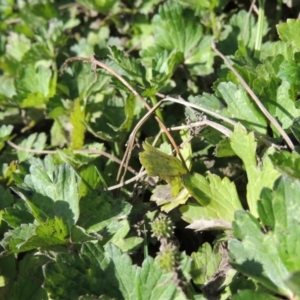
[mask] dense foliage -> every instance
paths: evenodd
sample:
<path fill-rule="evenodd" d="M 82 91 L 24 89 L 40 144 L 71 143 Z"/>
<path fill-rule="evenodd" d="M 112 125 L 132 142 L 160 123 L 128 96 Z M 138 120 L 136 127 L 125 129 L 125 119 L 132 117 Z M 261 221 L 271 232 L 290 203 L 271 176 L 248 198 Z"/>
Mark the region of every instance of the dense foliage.
<path fill-rule="evenodd" d="M 0 299 L 28 300 L 57 299 L 300 299 L 300 107 L 300 26 L 298 1 L 289 0 L 267 1 L 192 0 L 186 1 L 138 0 L 132 1 L 104 0 L 100 1 L 2 0 L 0 7 Z"/>

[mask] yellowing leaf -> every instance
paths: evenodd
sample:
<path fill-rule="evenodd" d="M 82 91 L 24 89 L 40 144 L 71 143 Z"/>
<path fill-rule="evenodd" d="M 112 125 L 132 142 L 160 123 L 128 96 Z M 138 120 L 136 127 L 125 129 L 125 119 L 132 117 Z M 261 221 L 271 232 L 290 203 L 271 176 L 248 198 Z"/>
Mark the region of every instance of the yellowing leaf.
<path fill-rule="evenodd" d="M 85 126 L 83 122 L 84 122 L 84 110 L 82 110 L 79 99 L 78 98 L 75 102 L 74 109 L 70 117 L 70 121 L 73 126 L 72 135 L 71 134 L 72 145 L 72 149 L 82 149 L 84 142 Z"/>
<path fill-rule="evenodd" d="M 155 148 L 148 143 L 144 143 L 143 146 L 145 151 L 139 154 L 141 163 L 145 168 L 149 176 L 158 176 L 162 179 L 167 181 L 170 185 L 172 190 L 172 196 L 175 197 L 178 195 L 182 187 L 181 176 L 187 173 L 186 169 L 184 167 L 180 161 L 175 157 L 164 153 Z"/>

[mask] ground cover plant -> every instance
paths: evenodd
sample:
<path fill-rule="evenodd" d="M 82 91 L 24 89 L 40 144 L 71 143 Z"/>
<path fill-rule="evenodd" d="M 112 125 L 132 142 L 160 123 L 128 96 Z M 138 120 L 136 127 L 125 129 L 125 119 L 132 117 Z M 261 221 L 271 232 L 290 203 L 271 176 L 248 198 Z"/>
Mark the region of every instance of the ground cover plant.
<path fill-rule="evenodd" d="M 203 1 L 158 0 L 136 1 L 105 0 L 101 1 L 23 1 L 3 0 L 0 7 L 0 299 L 221 299 L 300 299 L 300 110 L 299 105 L 300 83 L 300 40 L 299 1 L 286 0 L 234 1 L 225 0 Z"/>

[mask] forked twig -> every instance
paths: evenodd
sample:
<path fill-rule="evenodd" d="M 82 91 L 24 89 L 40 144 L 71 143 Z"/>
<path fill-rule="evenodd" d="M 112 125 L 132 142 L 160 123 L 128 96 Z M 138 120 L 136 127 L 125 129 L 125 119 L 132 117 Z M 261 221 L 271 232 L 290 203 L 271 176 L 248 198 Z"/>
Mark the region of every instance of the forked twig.
<path fill-rule="evenodd" d="M 72 150 L 71 149 L 72 153 L 79 154 L 96 154 L 104 156 L 117 163 L 121 165 L 122 161 L 110 154 L 104 151 L 97 149 L 84 149 L 82 150 Z M 17 150 L 36 154 L 52 154 L 57 153 L 57 150 L 40 150 L 22 147 L 10 141 L 6 141 L 8 145 Z M 133 169 L 132 167 L 128 166 L 128 170 L 135 175 L 138 175 L 138 172 Z"/>
<path fill-rule="evenodd" d="M 262 103 L 254 93 L 252 90 L 242 77 L 236 70 L 232 65 L 228 59 L 218 50 L 217 49 L 214 43 L 212 43 L 212 48 L 216 53 L 217 55 L 221 57 L 228 67 L 234 74 L 250 96 L 262 112 L 278 131 L 282 136 L 291 150 L 294 151 L 295 148 L 290 138 L 289 137 L 280 125 L 276 120 L 267 110 Z"/>
<path fill-rule="evenodd" d="M 92 64 L 92 66 L 99 66 L 99 67 L 104 69 L 110 73 L 114 76 L 128 88 L 143 104 L 147 109 L 149 112 L 152 109 L 140 94 L 121 76 L 115 71 L 103 63 L 99 61 L 93 56 L 90 58 L 74 57 L 67 59 L 64 63 L 61 69 L 65 69 L 68 64 L 69 63 L 75 61 L 80 61 L 87 62 Z M 175 141 L 160 118 L 156 115 L 154 117 L 160 126 L 164 131 L 169 140 L 182 162 L 184 167 L 188 170 L 188 169 L 181 154 L 179 149 Z M 133 151 L 132 150 L 132 144 L 131 140 L 128 144 L 127 149 L 129 148 L 129 152 Z M 119 179 L 122 171 L 122 165 L 121 165 L 117 176 L 117 180 Z M 125 176 L 125 174 L 124 173 L 120 181 L 123 181 Z M 152 114 L 155 110 L 151 112 Z"/>

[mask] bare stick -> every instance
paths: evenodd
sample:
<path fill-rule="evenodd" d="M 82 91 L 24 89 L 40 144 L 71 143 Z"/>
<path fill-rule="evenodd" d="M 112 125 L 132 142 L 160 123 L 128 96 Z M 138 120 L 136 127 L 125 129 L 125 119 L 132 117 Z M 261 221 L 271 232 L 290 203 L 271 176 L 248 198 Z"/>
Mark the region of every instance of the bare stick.
<path fill-rule="evenodd" d="M 121 165 L 122 161 L 106 152 L 98 149 L 84 149 L 82 150 L 71 150 L 73 153 L 78 154 L 98 154 L 104 156 L 117 163 Z M 57 150 L 41 150 L 26 148 L 19 146 L 14 143 L 10 141 L 6 141 L 11 147 L 17 150 L 26 152 L 30 153 L 39 154 L 52 154 L 57 153 Z M 128 170 L 132 173 L 136 175 L 138 175 L 138 171 L 137 173 L 132 167 L 128 166 Z"/>
<path fill-rule="evenodd" d="M 294 151 L 294 146 L 290 138 L 289 137 L 276 120 L 267 110 L 263 105 L 256 95 L 254 93 L 249 86 L 242 77 L 231 64 L 229 60 L 219 51 L 217 49 L 214 43 L 212 43 L 212 47 L 215 52 L 222 58 L 230 70 L 233 72 L 247 92 L 259 108 L 266 117 L 269 120 L 282 136 L 291 150 Z"/>
<path fill-rule="evenodd" d="M 114 76 L 126 86 L 143 104 L 147 109 L 149 111 L 151 111 L 151 107 L 148 104 L 143 98 L 125 79 L 112 69 L 101 62 L 97 60 L 96 60 L 94 56 L 91 57 L 93 58 L 88 59 L 90 58 L 73 57 L 66 60 L 62 67 L 64 69 L 67 65 L 70 62 L 77 61 L 81 61 L 88 62 L 92 64 L 92 66 L 99 66 L 99 67 L 104 69 L 110 73 Z M 160 118 L 156 115 L 155 114 L 155 119 L 156 119 L 160 126 L 164 131 L 166 135 L 170 141 L 173 147 L 177 153 L 183 164 L 186 169 L 188 170 L 187 166 L 186 166 L 183 158 L 177 145 L 175 141 Z M 118 173 L 117 180 L 119 179 L 121 170 L 122 170 L 122 165 L 121 165 Z M 125 175 L 125 173 L 122 177 L 122 181 L 124 179 Z M 131 148 L 130 147 L 129 152 L 133 149 Z M 132 146 L 130 143 L 128 147 Z"/>
<path fill-rule="evenodd" d="M 215 122 L 210 121 L 210 120 L 205 119 L 202 121 L 200 121 L 192 123 L 188 125 L 184 125 L 175 127 L 172 127 L 167 130 L 171 131 L 175 131 L 179 130 L 188 129 L 192 127 L 198 127 L 209 126 L 214 128 L 222 133 L 228 137 L 232 134 L 232 131 L 225 127 Z M 130 179 L 113 186 L 107 188 L 107 190 L 112 190 L 123 187 L 124 186 L 136 181 L 144 177 L 147 173 L 148 172 L 142 170 L 144 169 L 142 168 L 139 174 L 134 177 Z M 193 136 L 189 136 L 185 141 L 181 143 L 180 147 L 183 147 L 195 137 Z M 149 180 L 146 180 L 150 186 L 153 183 Z M 160 135 L 163 131 L 161 130 L 158 135 Z M 172 154 L 173 150 L 171 153 L 168 154 Z"/>

